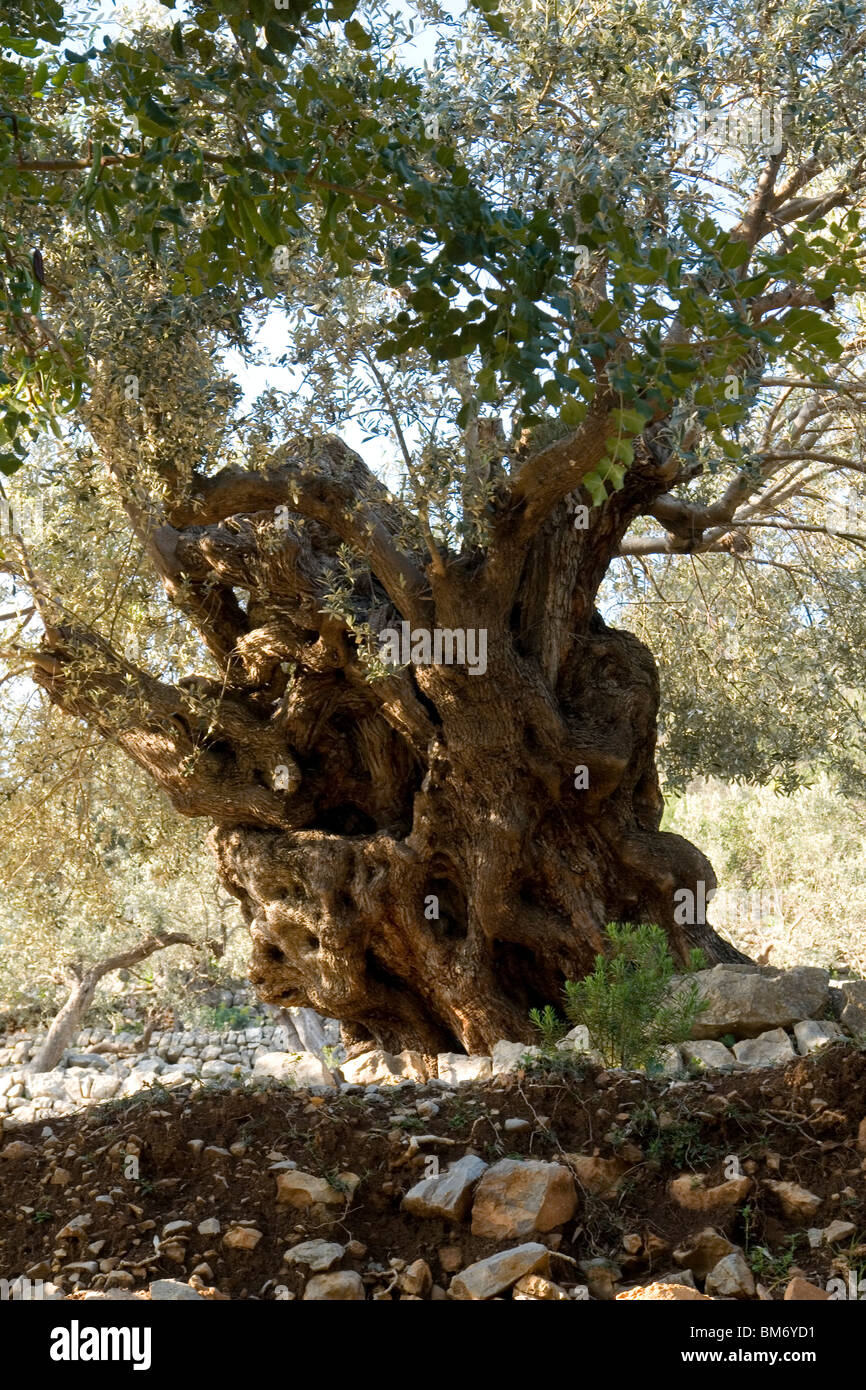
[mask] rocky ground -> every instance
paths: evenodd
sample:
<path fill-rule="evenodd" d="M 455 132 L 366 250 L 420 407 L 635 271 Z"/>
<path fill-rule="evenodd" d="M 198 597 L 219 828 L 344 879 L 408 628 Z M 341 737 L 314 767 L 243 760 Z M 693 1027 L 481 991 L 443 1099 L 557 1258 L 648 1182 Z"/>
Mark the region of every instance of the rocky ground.
<path fill-rule="evenodd" d="M 580 1028 L 547 1052 L 503 1039 L 488 1056 L 367 1053 L 346 1059 L 328 1022 L 297 1019 L 314 1051 L 290 1051 L 292 1020 L 216 1035 L 172 1030 L 141 1039 L 88 1032 L 55 1072 L 37 1073 L 27 1064 L 38 1038 L 9 1038 L 0 1053 L 0 1193 L 0 1275 L 19 1297 L 36 1287 L 51 1298 L 602 1300 L 629 1298 L 774 1300 L 866 1297 L 866 983 L 830 981 L 826 972 L 728 966 L 696 976 L 707 1003 L 691 1043 L 668 1049 L 662 1075 L 604 1069 L 588 1051 Z"/>
<path fill-rule="evenodd" d="M 0 1153 L 5 1218 L 0 1239 L 2 1273 L 48 1281 L 56 1297 L 133 1296 L 250 1299 L 612 1299 L 618 1296 L 760 1298 L 852 1296 L 866 1264 L 866 1051 L 842 1042 L 784 1066 L 681 1083 L 601 1070 L 571 1057 L 532 1066 L 484 1082 L 355 1087 L 322 1095 L 267 1080 L 241 1088 L 179 1086 L 93 1107 L 79 1115 L 9 1129 Z"/>

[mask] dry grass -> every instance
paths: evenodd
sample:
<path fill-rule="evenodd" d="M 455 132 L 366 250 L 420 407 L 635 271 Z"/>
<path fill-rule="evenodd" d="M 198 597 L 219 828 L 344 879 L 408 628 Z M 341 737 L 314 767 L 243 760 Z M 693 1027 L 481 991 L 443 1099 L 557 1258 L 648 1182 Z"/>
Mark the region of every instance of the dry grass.
<path fill-rule="evenodd" d="M 797 964 L 816 964 L 840 973 L 866 977 L 866 800 L 842 797 L 826 777 L 816 778 L 811 788 L 788 796 L 777 795 L 772 789 L 730 785 L 711 781 L 695 782 L 682 798 L 669 804 L 662 827 L 688 837 L 708 855 L 719 879 L 719 891 L 707 914 L 714 927 L 754 958 L 769 950 L 769 963 L 787 967 Z"/>

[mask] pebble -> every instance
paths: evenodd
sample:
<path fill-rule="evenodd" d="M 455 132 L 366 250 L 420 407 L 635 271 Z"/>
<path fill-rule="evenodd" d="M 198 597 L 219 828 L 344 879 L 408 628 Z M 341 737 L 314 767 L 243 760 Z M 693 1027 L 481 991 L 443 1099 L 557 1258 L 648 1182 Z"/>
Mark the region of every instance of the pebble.
<path fill-rule="evenodd" d="M 363 1283 L 359 1274 L 353 1270 L 315 1275 L 306 1285 L 303 1295 L 303 1301 L 362 1301 L 366 1297 Z"/>
<path fill-rule="evenodd" d="M 285 1251 L 283 1259 L 286 1264 L 303 1264 L 316 1273 L 330 1271 L 344 1256 L 346 1249 L 340 1244 L 319 1239 L 302 1242 Z"/>

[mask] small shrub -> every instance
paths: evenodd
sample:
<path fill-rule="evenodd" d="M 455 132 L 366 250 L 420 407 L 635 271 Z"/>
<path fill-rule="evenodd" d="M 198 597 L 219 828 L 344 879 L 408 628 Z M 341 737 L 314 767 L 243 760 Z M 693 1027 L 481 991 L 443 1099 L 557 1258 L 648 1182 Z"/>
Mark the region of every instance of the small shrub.
<path fill-rule="evenodd" d="M 532 1008 L 529 1015 L 531 1021 L 541 1035 L 541 1047 L 546 1054 L 556 1053 L 556 1045 L 564 1036 L 568 1030 L 567 1025 L 560 1019 L 553 1006 L 549 1004 L 542 1009 Z"/>
<path fill-rule="evenodd" d="M 788 1279 L 790 1270 L 795 1261 L 797 1247 L 802 1238 L 798 1233 L 787 1235 L 782 1248 L 775 1255 L 765 1246 L 755 1243 L 755 1235 L 757 1223 L 757 1215 L 751 1204 L 746 1204 L 741 1211 L 744 1234 L 744 1252 L 753 1274 L 763 1283 L 771 1288 Z"/>
<path fill-rule="evenodd" d="M 529 1074 L 547 1077 L 556 1076 L 564 1080 L 581 1081 L 592 1072 L 592 1061 L 587 1055 L 570 1049 L 560 1050 L 555 1047 L 546 1047 L 542 1044 L 541 1055 L 527 1055 L 520 1063 Z"/>
<path fill-rule="evenodd" d="M 246 1005 L 232 1005 L 221 1004 L 212 1007 L 204 1006 L 199 1010 L 200 1026 L 209 1031 L 219 1032 L 244 1029 L 255 1024 L 257 1020 L 251 1007 Z"/>
<path fill-rule="evenodd" d="M 670 982 L 677 971 L 664 932 L 654 924 L 634 925 L 611 923 L 606 930 L 611 949 L 608 956 L 597 955 L 593 972 L 581 981 L 565 983 L 565 1012 L 571 1025 L 586 1025 L 592 1047 L 599 1053 L 606 1065 L 632 1069 L 657 1063 L 664 1046 L 685 1041 L 689 1037 L 698 1014 L 706 1006 L 694 982 L 671 993 Z M 689 969 L 701 969 L 704 963 L 701 952 L 693 952 Z"/>
<path fill-rule="evenodd" d="M 648 1160 L 659 1168 L 671 1167 L 679 1171 L 704 1166 L 723 1151 L 704 1139 L 701 1122 L 683 1113 L 661 1127 L 658 1115 L 652 1105 L 646 1103 L 634 1109 L 624 1137 L 642 1146 Z"/>

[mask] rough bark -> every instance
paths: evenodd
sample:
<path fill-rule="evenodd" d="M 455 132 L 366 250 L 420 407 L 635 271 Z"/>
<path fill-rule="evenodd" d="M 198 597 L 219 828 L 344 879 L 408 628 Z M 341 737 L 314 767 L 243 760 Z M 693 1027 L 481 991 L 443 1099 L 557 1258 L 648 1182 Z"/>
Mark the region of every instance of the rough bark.
<path fill-rule="evenodd" d="M 221 673 L 168 686 L 107 652 L 96 635 L 57 619 L 33 673 L 57 704 L 99 726 L 157 779 L 181 812 L 212 819 L 211 841 L 222 882 L 240 903 L 253 940 L 252 980 L 261 998 L 284 1007 L 308 1006 L 341 1020 L 350 1039 L 394 1047 L 486 1049 L 500 1037 L 527 1038 L 529 1008 L 560 1000 L 564 982 L 590 969 L 610 920 L 653 921 L 664 926 L 678 960 L 699 944 L 710 960 L 743 959 L 706 924 L 676 925 L 674 893 L 715 887 L 713 869 L 697 848 L 659 829 L 663 806 L 654 762 L 659 688 L 653 657 L 632 635 L 609 628 L 594 606 L 598 587 L 634 516 L 648 511 L 671 484 L 675 466 L 652 447 L 643 447 L 622 491 L 593 511 L 587 530 L 574 527 L 567 500 L 605 446 L 604 412 L 599 407 L 580 431 L 531 458 L 502 485 L 488 514 L 489 545 L 457 555 L 427 554 L 416 527 L 350 449 L 326 439 L 304 460 L 278 459 L 268 473 L 235 470 L 194 481 L 159 510 L 129 503 L 130 520 L 145 540 L 168 593 L 197 626 Z M 487 670 L 473 675 L 465 665 L 419 665 L 370 681 L 361 658 L 363 643 L 404 620 L 424 628 L 486 631 Z M 329 601 L 329 569 L 341 541 L 367 563 L 341 608 Z"/>

